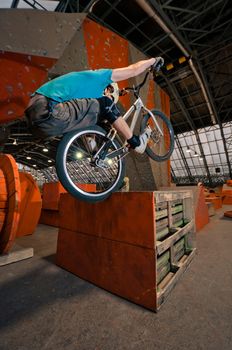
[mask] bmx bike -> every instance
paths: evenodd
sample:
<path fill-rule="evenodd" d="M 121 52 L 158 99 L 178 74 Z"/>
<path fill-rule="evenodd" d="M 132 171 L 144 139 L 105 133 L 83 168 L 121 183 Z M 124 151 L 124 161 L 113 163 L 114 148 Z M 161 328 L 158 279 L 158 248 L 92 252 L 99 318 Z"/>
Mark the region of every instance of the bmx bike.
<path fill-rule="evenodd" d="M 122 185 L 125 174 L 125 157 L 130 151 L 128 144 L 122 141 L 116 131 L 112 126 L 104 128 L 97 125 L 71 132 L 65 135 L 60 142 L 57 150 L 56 161 L 56 169 L 58 177 L 65 189 L 76 198 L 90 202 L 96 202 L 106 199 L 113 192 L 118 190 Z M 170 158 L 174 148 L 174 132 L 170 121 L 160 110 L 150 110 L 144 105 L 139 93 L 146 81 L 150 72 L 156 73 L 161 67 L 157 65 L 151 67 L 140 84 L 120 90 L 120 95 L 131 92 L 133 93 L 136 99 L 130 108 L 122 117 L 125 121 L 132 115 L 130 126 L 132 134 L 141 112 L 142 116 L 140 127 L 142 133 L 148 124 L 152 131 L 146 149 L 147 155 L 152 159 L 158 162 L 164 161 Z"/>

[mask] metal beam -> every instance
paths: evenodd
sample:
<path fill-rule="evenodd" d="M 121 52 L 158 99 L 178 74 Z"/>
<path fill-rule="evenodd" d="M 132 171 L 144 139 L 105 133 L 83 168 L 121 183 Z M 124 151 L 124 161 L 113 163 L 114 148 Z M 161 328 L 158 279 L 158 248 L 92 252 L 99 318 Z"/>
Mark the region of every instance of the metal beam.
<path fill-rule="evenodd" d="M 26 0 L 22 0 L 33 8 L 36 9 L 42 9 L 46 11 L 47 11 L 47 9 L 35 0 L 30 0 L 32 1 Z M 36 5 L 39 7 L 34 6 Z"/>
<path fill-rule="evenodd" d="M 116 11 L 116 6 L 122 1 L 120 0 L 116 0 L 118 1 L 114 1 L 114 3 L 109 6 L 108 10 L 106 10 L 100 18 L 102 19 L 100 20 L 104 20 L 112 11 L 113 10 L 115 9 Z"/>
<path fill-rule="evenodd" d="M 11 6 L 11 8 L 17 8 L 19 1 L 20 0 L 13 0 Z"/>
<path fill-rule="evenodd" d="M 171 176 L 175 184 L 176 182 L 177 184 L 177 180 L 178 181 L 174 171 L 172 167 L 171 168 Z"/>
<path fill-rule="evenodd" d="M 192 28 L 182 27 L 181 30 L 186 31 L 192 32 L 203 33 L 208 33 L 210 32 L 202 29 Z"/>
<path fill-rule="evenodd" d="M 189 179 L 190 182 L 192 182 L 192 175 L 189 167 L 185 156 L 179 140 L 178 135 L 176 135 L 175 140 L 176 138 L 176 143 L 181 156 L 184 163 L 184 165 L 186 169 Z"/>
<path fill-rule="evenodd" d="M 162 5 L 162 8 L 164 8 L 168 10 L 171 10 L 181 12 L 188 13 L 196 15 L 200 15 L 201 13 L 197 11 L 187 9 L 173 6 L 166 5 Z"/>
<path fill-rule="evenodd" d="M 67 7 L 69 4 L 70 0 L 61 0 L 57 6 L 54 11 L 57 12 L 66 12 Z"/>
<path fill-rule="evenodd" d="M 220 10 L 216 18 L 212 27 L 211 28 L 212 31 L 214 31 L 216 25 L 221 15 L 221 14 L 223 11 L 225 7 L 229 1 L 230 0 L 228 0 L 224 1 L 224 4 L 222 5 Z"/>
<path fill-rule="evenodd" d="M 87 13 L 92 13 L 94 6 L 101 0 L 91 0 L 86 6 L 83 10 L 82 12 Z"/>

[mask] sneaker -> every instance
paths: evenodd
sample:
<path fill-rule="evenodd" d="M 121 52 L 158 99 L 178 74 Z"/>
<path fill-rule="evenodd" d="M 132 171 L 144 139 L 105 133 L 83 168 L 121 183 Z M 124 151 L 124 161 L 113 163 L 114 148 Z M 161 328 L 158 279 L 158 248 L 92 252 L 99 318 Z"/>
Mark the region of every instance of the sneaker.
<path fill-rule="evenodd" d="M 149 126 L 147 126 L 145 130 L 139 137 L 140 141 L 140 145 L 135 148 L 135 150 L 136 152 L 141 154 L 144 153 L 145 150 L 147 146 L 148 141 L 151 135 L 152 130 L 151 130 Z"/>

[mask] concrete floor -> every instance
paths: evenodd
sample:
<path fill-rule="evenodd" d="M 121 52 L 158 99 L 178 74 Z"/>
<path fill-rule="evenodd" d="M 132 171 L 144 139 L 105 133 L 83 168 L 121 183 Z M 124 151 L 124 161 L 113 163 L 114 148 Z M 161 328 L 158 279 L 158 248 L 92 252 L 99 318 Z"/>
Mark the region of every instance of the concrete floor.
<path fill-rule="evenodd" d="M 222 214 L 226 210 L 232 210 L 232 206 L 224 206 L 203 230 L 197 234 L 198 254 L 183 277 L 172 292 L 167 301 L 157 314 L 151 312 L 139 306 L 135 305 L 96 287 L 57 267 L 54 262 L 54 255 L 56 251 L 57 229 L 43 225 L 39 225 L 34 236 L 19 238 L 18 243 L 25 247 L 34 247 L 35 254 L 33 258 L 6 266 L 0 268 L 0 350 L 59 350 L 63 349 L 74 350 L 121 350 L 126 349 L 151 350 L 155 349 L 164 350 L 200 350 L 232 350 L 232 220 L 223 218 Z"/>

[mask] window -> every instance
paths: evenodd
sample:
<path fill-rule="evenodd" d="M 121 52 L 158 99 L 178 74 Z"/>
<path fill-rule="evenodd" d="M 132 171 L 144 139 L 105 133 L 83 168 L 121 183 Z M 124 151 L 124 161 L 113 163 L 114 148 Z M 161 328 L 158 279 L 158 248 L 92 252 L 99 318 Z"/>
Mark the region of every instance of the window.
<path fill-rule="evenodd" d="M 175 145 L 175 149 L 171 158 L 171 165 L 173 173 L 176 179 L 184 177 L 188 177 L 188 181 L 184 183 L 191 182 L 195 179 L 199 182 L 199 177 L 205 177 L 207 174 L 207 170 L 204 164 L 204 160 L 201 159 L 201 155 L 197 140 L 193 131 L 175 136 L 178 138 L 180 146 L 184 154 L 185 160 L 182 157 L 176 141 Z M 230 178 L 227 160 L 221 133 L 219 125 L 214 125 L 214 126 L 203 128 L 198 130 L 200 140 L 210 175 L 213 179 L 217 177 L 221 179 L 224 177 L 224 180 Z M 231 164 L 232 162 L 232 122 L 222 124 L 225 137 L 226 145 Z M 220 172 L 216 172 L 216 168 L 220 168 Z"/>

